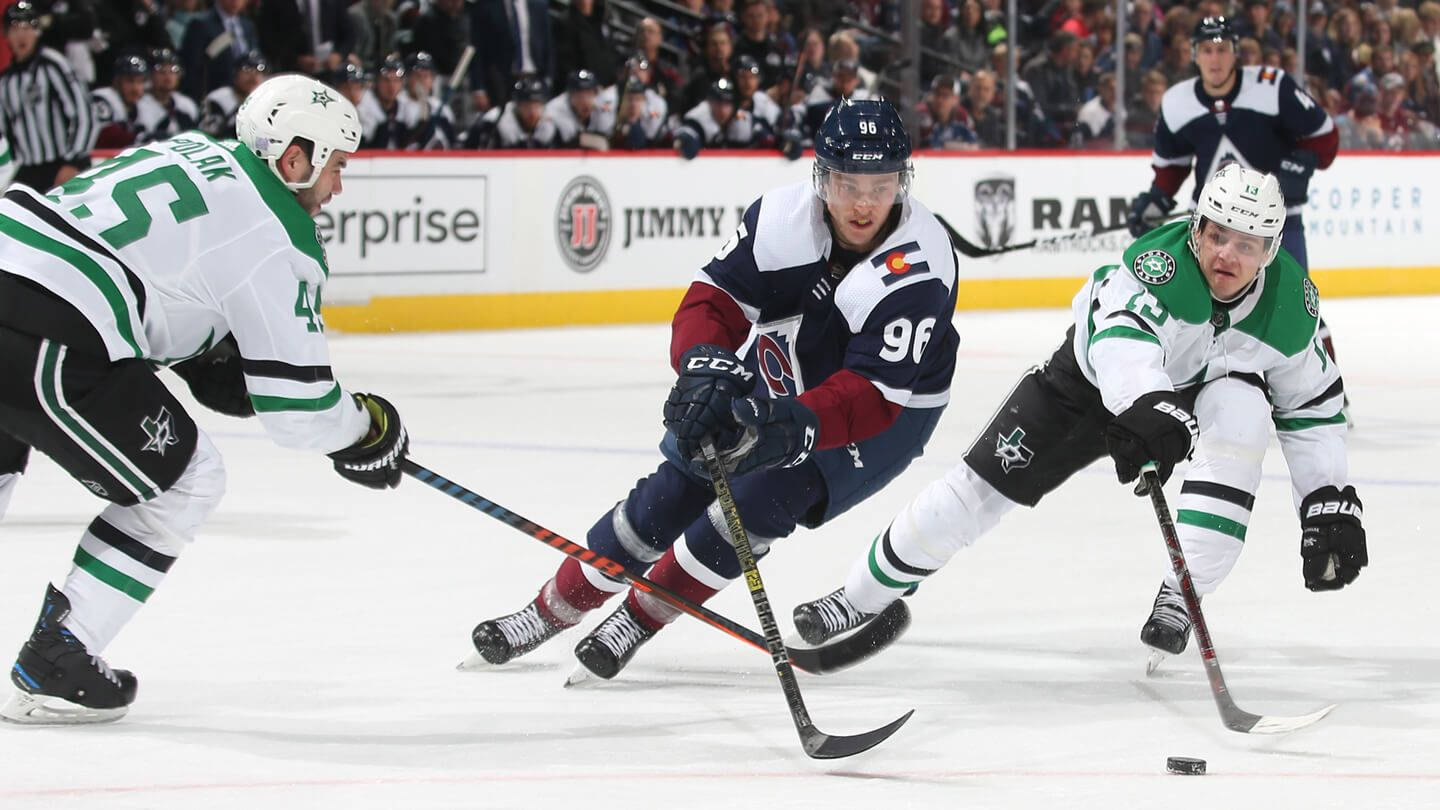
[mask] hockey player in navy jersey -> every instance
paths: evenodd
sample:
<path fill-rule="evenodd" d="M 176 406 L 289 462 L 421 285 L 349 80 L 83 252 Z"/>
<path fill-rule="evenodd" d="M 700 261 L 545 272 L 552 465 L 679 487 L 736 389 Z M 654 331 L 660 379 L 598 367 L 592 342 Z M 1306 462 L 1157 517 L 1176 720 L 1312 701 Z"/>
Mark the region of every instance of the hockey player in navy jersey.
<path fill-rule="evenodd" d="M 1193 198 L 1198 201 L 1201 187 L 1225 165 L 1234 162 L 1276 176 L 1288 211 L 1281 246 L 1304 268 L 1309 268 L 1301 214 L 1313 171 L 1329 167 L 1338 152 L 1338 132 L 1326 111 L 1284 71 L 1268 66 L 1237 67 L 1237 34 L 1227 17 L 1206 17 L 1197 24 L 1192 35 L 1192 53 L 1200 73 L 1167 89 L 1155 127 L 1154 183 L 1134 201 L 1127 225 L 1136 238 L 1163 223 L 1176 206 L 1175 196 L 1194 165 L 1195 178 Z"/>
<path fill-rule="evenodd" d="M 587 546 L 695 602 L 703 602 L 739 576 L 739 565 L 698 453 L 703 438 L 713 437 L 731 474 L 736 502 L 757 553 L 800 526 L 817 527 L 878 492 L 920 456 L 948 400 L 958 338 L 953 326 L 957 261 L 944 230 L 930 211 L 909 195 L 911 144 L 896 111 L 887 101 L 840 101 L 818 130 L 813 181 L 771 190 L 748 208 L 736 232 L 700 271 L 674 315 L 670 359 L 679 376 L 664 406 L 663 462 L 587 532 Z M 568 558 L 523 610 L 479 624 L 472 634 L 478 656 L 461 666 L 508 662 L 560 633 L 628 587 Z M 574 649 L 585 670 L 604 678 L 615 677 L 642 644 L 678 615 L 674 608 L 631 589 L 617 609 Z"/>

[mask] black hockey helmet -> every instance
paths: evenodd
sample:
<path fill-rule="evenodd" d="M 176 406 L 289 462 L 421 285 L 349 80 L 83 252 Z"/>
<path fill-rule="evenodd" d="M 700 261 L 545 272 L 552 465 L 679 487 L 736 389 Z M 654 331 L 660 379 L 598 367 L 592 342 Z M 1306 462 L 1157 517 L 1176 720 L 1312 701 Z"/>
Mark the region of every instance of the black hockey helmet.
<path fill-rule="evenodd" d="M 151 72 L 181 72 L 180 60 L 174 50 L 167 48 L 158 48 L 151 51 L 149 60 Z"/>
<path fill-rule="evenodd" d="M 425 70 L 435 72 L 436 68 L 434 59 L 429 52 L 422 50 L 416 52 L 405 59 L 404 65 L 407 72 L 412 72 L 420 70 Z"/>
<path fill-rule="evenodd" d="M 736 102 L 736 91 L 735 84 L 728 78 L 721 77 L 711 82 L 707 89 L 706 99 L 712 101 L 721 101 L 733 104 Z"/>
<path fill-rule="evenodd" d="M 546 102 L 550 97 L 548 84 L 544 79 L 534 76 L 523 76 L 515 82 L 512 91 L 512 99 L 516 101 L 535 101 Z"/>
<path fill-rule="evenodd" d="M 572 92 L 584 90 L 597 90 L 599 87 L 599 82 L 594 72 L 586 69 L 580 69 L 570 73 L 567 78 L 566 83 L 567 92 Z"/>
<path fill-rule="evenodd" d="M 114 78 L 133 76 L 148 76 L 151 68 L 143 57 L 133 54 L 119 56 L 114 62 L 113 73 Z"/>
<path fill-rule="evenodd" d="M 1204 18 L 1197 22 L 1192 32 L 1191 39 L 1192 47 L 1204 41 L 1229 41 L 1233 45 L 1237 44 L 1239 38 L 1229 18 L 1222 16 L 1212 16 Z"/>
<path fill-rule="evenodd" d="M 389 75 L 403 77 L 406 73 L 405 63 L 399 55 L 393 54 L 384 59 L 379 66 L 378 70 L 378 74 L 382 76 Z"/>
<path fill-rule="evenodd" d="M 872 174 L 897 173 L 899 178 L 897 201 L 907 193 L 913 170 L 910 160 L 912 148 L 910 138 L 897 111 L 891 103 L 882 99 L 861 100 L 841 99 L 834 104 L 820 125 L 815 138 L 815 164 L 813 174 L 817 195 L 825 199 L 828 193 L 827 175 L 831 172 L 849 174 Z"/>
<path fill-rule="evenodd" d="M 350 83 L 358 83 L 363 84 L 367 82 L 369 78 L 362 67 L 351 62 L 346 62 L 331 73 L 330 84 L 337 88 Z"/>
<path fill-rule="evenodd" d="M 25 24 L 39 28 L 40 12 L 30 0 L 18 0 L 20 1 L 6 8 L 4 12 L 4 24 L 6 28 L 19 24 Z"/>
<path fill-rule="evenodd" d="M 269 72 L 269 66 L 267 61 L 259 51 L 249 51 L 242 59 L 237 62 L 235 69 L 236 73 L 246 70 L 250 70 L 255 72 L 264 74 Z"/>
<path fill-rule="evenodd" d="M 734 71 L 736 75 L 746 72 L 752 73 L 756 75 L 760 75 L 762 71 L 759 63 L 751 56 L 747 54 L 743 54 L 736 57 Z"/>

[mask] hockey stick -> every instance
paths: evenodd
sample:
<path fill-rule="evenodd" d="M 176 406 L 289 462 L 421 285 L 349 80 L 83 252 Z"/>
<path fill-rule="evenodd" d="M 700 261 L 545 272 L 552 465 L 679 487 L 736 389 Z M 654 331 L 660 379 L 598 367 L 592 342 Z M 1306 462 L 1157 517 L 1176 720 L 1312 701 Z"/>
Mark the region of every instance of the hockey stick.
<path fill-rule="evenodd" d="M 1225 726 L 1233 731 L 1255 734 L 1280 734 L 1306 727 L 1320 720 L 1337 706 L 1332 704 L 1309 714 L 1298 716 L 1263 716 L 1246 712 L 1237 706 L 1226 685 L 1189 571 L 1155 465 L 1151 463 L 1142 468 L 1142 482 L 1136 494 L 1148 493 L 1170 556 L 1172 566 L 1180 585 L 1216 703 Z"/>
<path fill-rule="evenodd" d="M 829 735 L 817 729 L 808 715 L 792 665 L 770 606 L 747 533 L 743 526 L 725 471 L 712 440 L 706 438 L 702 444 L 702 453 L 738 559 L 742 570 L 778 677 L 804 750 L 809 757 L 820 759 L 837 759 L 861 753 L 881 743 L 895 733 L 914 713 L 913 709 L 887 725 L 858 735 L 848 736 Z"/>
<path fill-rule="evenodd" d="M 752 631 L 643 577 L 629 572 L 621 564 L 595 553 L 452 481 L 406 458 L 401 464 L 402 471 L 422 482 L 552 547 L 573 558 L 658 599 L 764 652 L 769 652 L 766 640 Z M 892 612 L 889 608 L 855 635 L 841 641 L 817 648 L 792 648 L 789 652 L 797 667 L 811 674 L 827 674 L 854 665 L 887 646 L 908 627 L 910 620 L 908 608 L 896 602 L 901 608 Z M 868 632 L 869 625 L 879 625 Z"/>
<path fill-rule="evenodd" d="M 1128 225 L 1111 226 L 1089 231 L 1081 231 L 1030 240 L 1026 242 L 994 248 L 986 248 L 970 242 L 942 217 L 936 213 L 936 218 L 947 232 L 956 251 L 970 258 L 984 258 L 1041 246 L 1055 245 L 1065 241 L 1086 238 L 1127 229 Z"/>

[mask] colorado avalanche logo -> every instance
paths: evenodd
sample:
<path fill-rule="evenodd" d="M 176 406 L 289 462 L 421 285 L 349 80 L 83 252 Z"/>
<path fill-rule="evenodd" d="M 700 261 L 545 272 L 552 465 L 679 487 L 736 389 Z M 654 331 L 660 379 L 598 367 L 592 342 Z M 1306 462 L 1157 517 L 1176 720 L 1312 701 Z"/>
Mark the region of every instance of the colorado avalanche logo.
<path fill-rule="evenodd" d="M 760 372 L 773 397 L 796 397 L 800 392 L 798 383 L 790 357 L 790 347 L 788 337 L 782 334 L 764 334 L 759 336 L 756 345 L 756 357 Z"/>

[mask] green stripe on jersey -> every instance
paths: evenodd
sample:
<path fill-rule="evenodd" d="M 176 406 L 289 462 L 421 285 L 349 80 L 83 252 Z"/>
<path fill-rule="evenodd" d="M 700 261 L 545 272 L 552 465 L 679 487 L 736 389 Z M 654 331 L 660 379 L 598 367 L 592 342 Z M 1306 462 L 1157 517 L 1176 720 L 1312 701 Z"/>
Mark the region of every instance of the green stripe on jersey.
<path fill-rule="evenodd" d="M 1287 432 L 1293 432 L 1315 427 L 1345 424 L 1346 418 L 1343 412 L 1328 417 L 1318 418 L 1296 418 L 1290 419 L 1274 417 L 1273 421 L 1278 431 Z"/>
<path fill-rule="evenodd" d="M 87 552 L 83 548 L 77 547 L 73 562 L 77 566 L 107 585 L 142 603 L 148 600 L 154 589 L 118 570 L 111 567 Z"/>
<path fill-rule="evenodd" d="M 282 225 L 294 247 L 314 260 L 328 279 L 329 270 L 324 251 L 318 240 L 318 230 L 314 220 L 297 201 L 294 195 L 274 174 L 266 164 L 242 145 L 237 144 L 231 151 L 239 165 L 249 178 L 264 202 Z"/>
<path fill-rule="evenodd" d="M 0 216 L 0 232 L 32 248 L 53 255 L 76 269 L 97 288 L 110 308 L 116 321 L 116 328 L 122 339 L 129 345 L 135 358 L 144 357 L 135 338 L 135 332 L 130 313 L 132 302 L 128 300 L 126 294 L 94 259 L 80 249 L 39 232 L 22 223 L 4 216 Z"/>
<path fill-rule="evenodd" d="M 1177 512 L 1176 522 L 1210 530 L 1231 536 L 1243 542 L 1248 527 L 1244 524 L 1218 515 L 1202 511 L 1182 509 Z"/>
<path fill-rule="evenodd" d="M 251 394 L 250 399 L 257 413 L 292 411 L 314 412 L 327 410 L 335 406 L 341 399 L 341 390 L 339 385 L 335 384 L 330 391 L 321 397 L 311 398 L 292 398 Z"/>
<path fill-rule="evenodd" d="M 1113 326 L 1096 333 L 1090 340 L 1091 345 L 1101 340 L 1119 338 L 1153 343 L 1158 346 L 1160 342 L 1156 337 L 1142 330 L 1126 326 Z"/>

